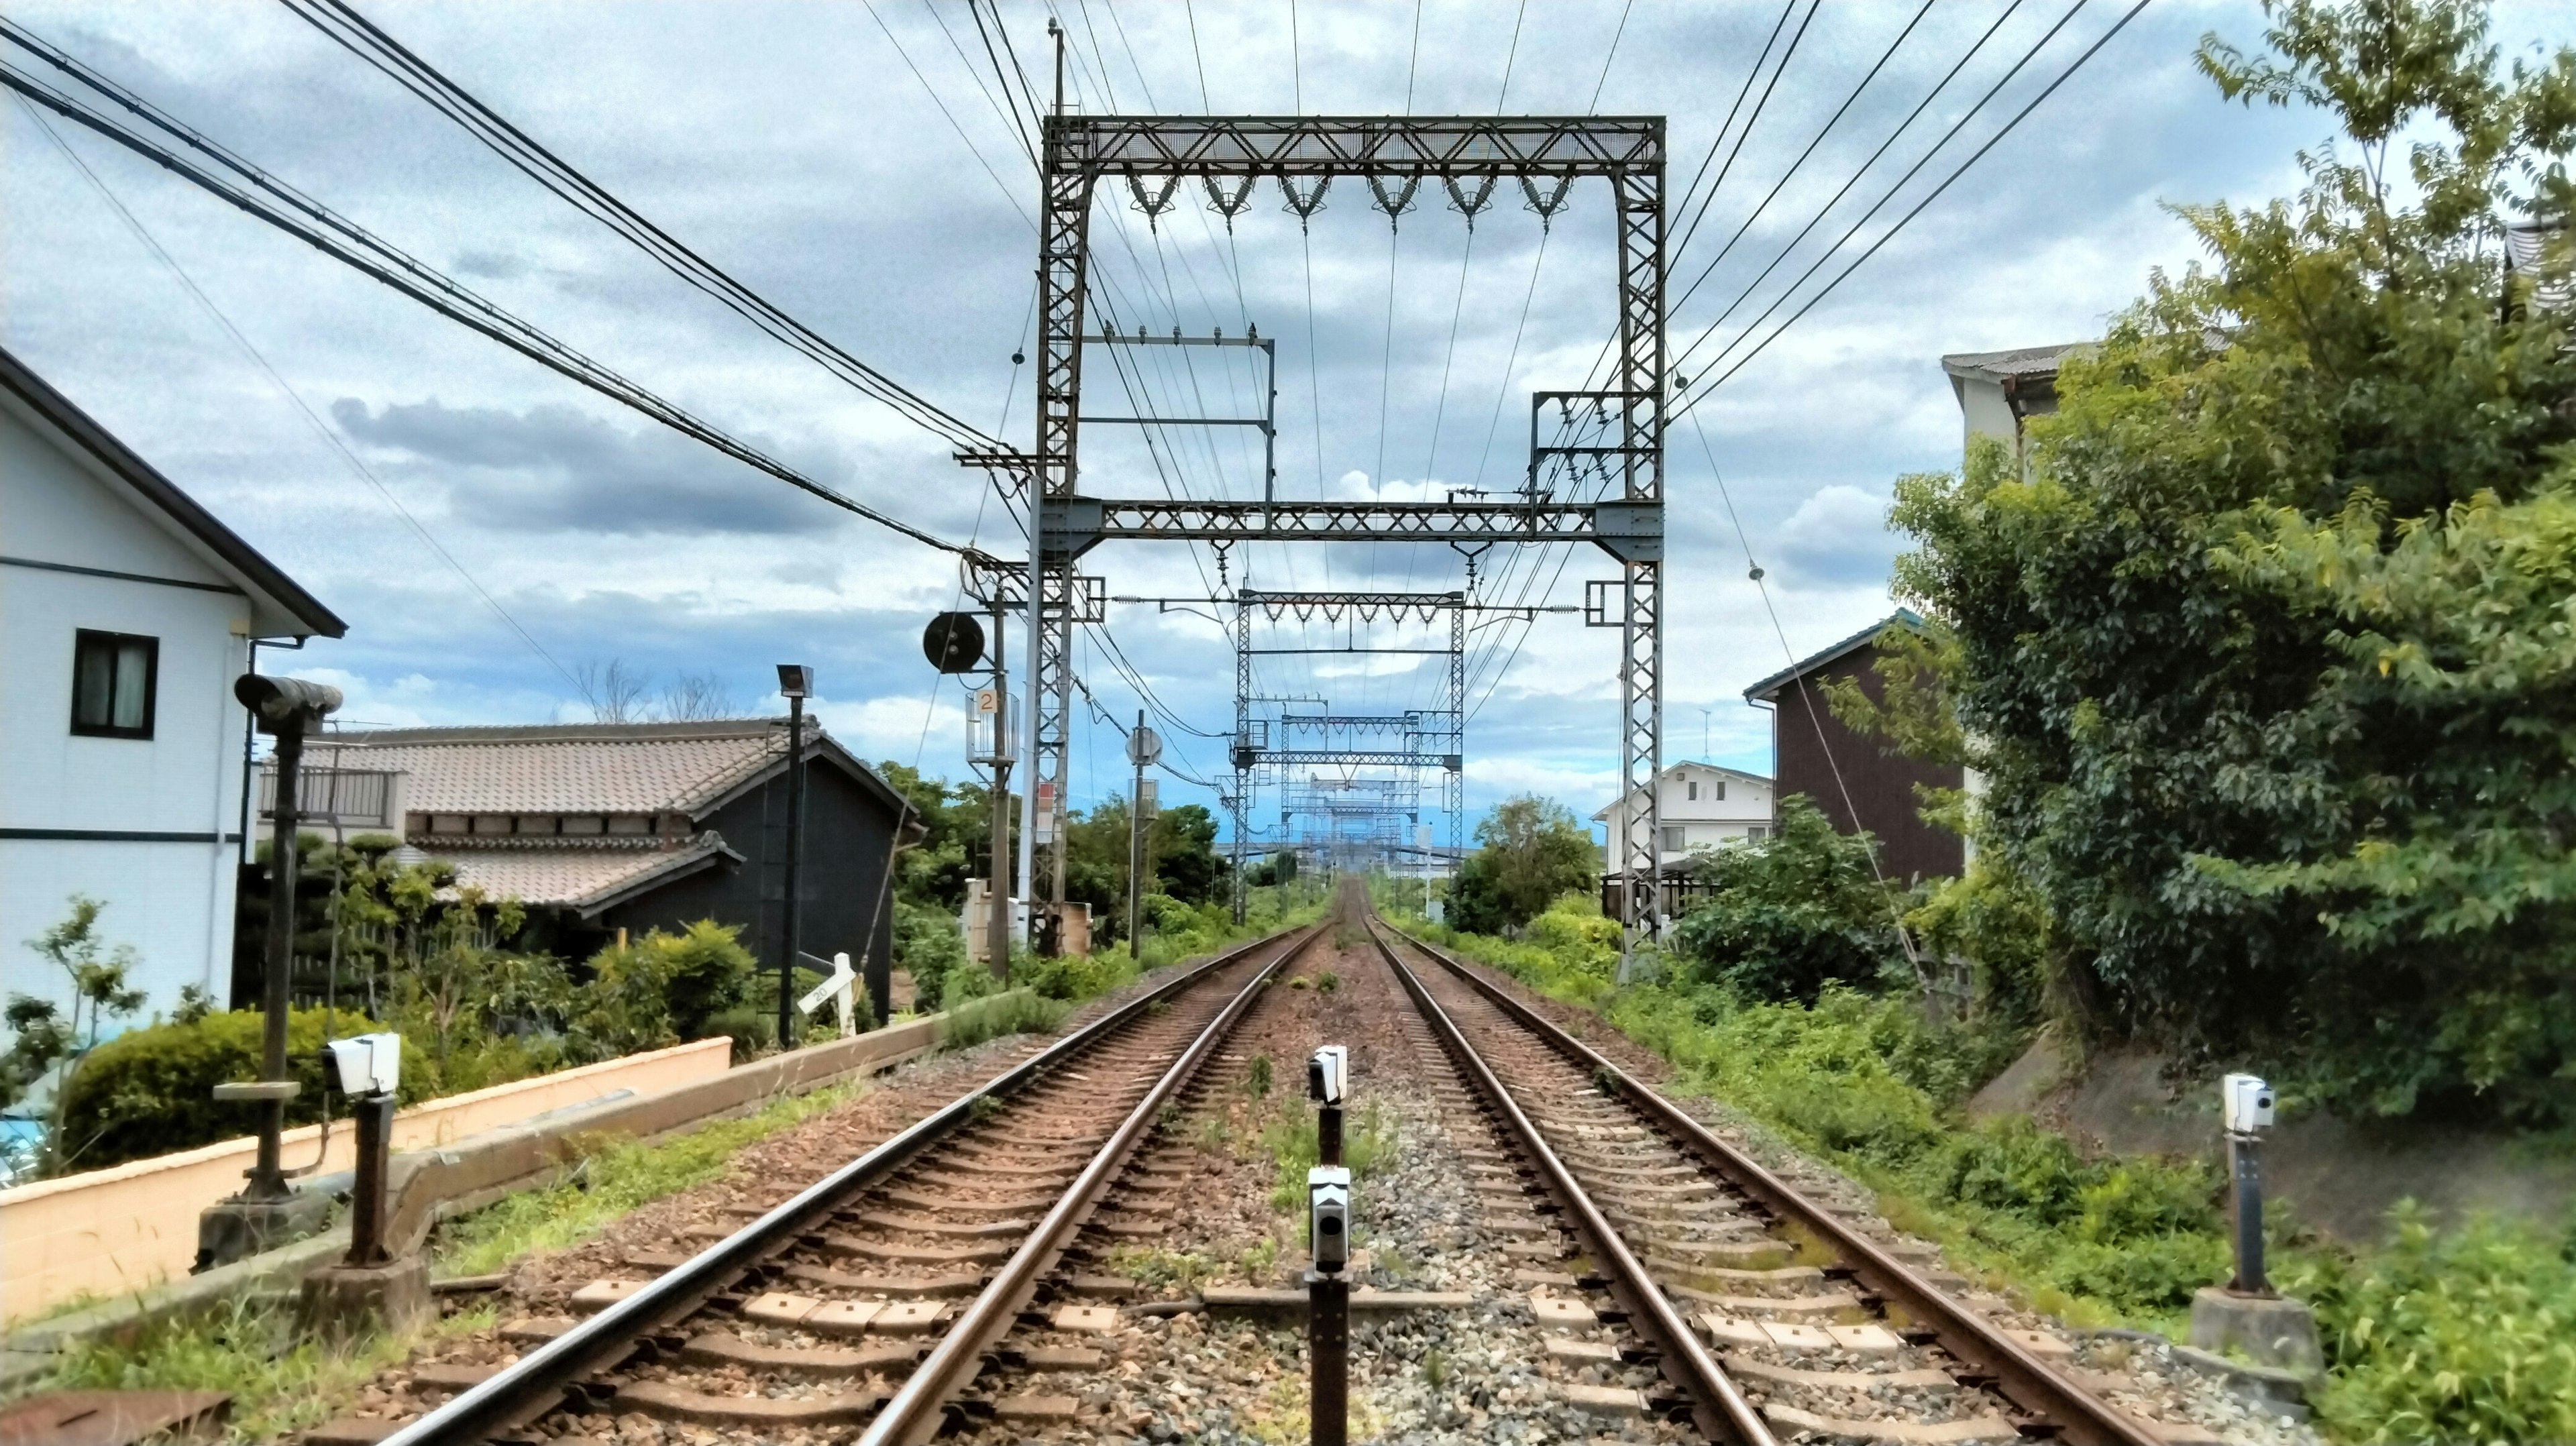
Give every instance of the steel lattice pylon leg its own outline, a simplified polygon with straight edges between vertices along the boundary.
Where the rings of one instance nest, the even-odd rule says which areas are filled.
[[[1665,258],[1662,165],[1620,172],[1614,179],[1618,205],[1622,443],[1626,501],[1657,504],[1654,545],[1625,556],[1620,661],[1622,790],[1643,805],[1627,811],[1624,858],[1622,982],[1630,977],[1636,945],[1661,931],[1659,779],[1662,712],[1661,503],[1663,499],[1664,299]]]

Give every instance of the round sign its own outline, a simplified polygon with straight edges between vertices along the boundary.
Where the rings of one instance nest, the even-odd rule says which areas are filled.
[[[1127,755],[1131,763],[1139,767],[1150,766],[1158,762],[1162,749],[1162,743],[1158,735],[1149,727],[1140,726],[1130,733],[1127,744]]]
[[[976,671],[986,648],[982,624],[975,614],[966,612],[946,612],[937,616],[929,625],[923,637],[924,654],[936,669],[943,674],[958,674]]]

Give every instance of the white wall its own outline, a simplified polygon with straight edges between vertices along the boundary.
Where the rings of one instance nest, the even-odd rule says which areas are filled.
[[[1668,863],[1686,856],[1691,850],[1744,842],[1751,827],[1769,828],[1773,813],[1772,786],[1769,780],[1706,765],[1688,763],[1669,766],[1660,777],[1658,799],[1659,827],[1684,830],[1680,849],[1659,846],[1659,857]],[[1623,799],[1600,814],[1612,847],[1611,868],[1619,867],[1615,849],[1626,828],[1626,803]],[[1700,797],[1694,801],[1689,795],[1692,781],[1700,784]],[[1722,781],[1725,786],[1722,799],[1716,785]]]
[[[0,830],[78,830],[185,835],[189,842],[0,837],[0,991],[67,1001],[66,984],[24,942],[61,919],[75,891],[106,901],[100,929],[109,940],[135,946],[149,1013],[169,1011],[182,984],[198,984],[222,1001],[229,982],[236,844],[220,841],[237,830],[244,719],[229,690],[246,663],[250,600],[235,592],[81,575],[0,563]],[[59,563],[225,588],[231,584],[164,528],[4,408],[0,410],[0,557]],[[70,732],[74,634],[84,627],[160,638],[153,738],[147,740],[77,737]]]

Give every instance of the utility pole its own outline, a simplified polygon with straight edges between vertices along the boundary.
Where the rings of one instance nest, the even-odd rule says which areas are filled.
[[[780,960],[776,1024],[777,1045],[781,1052],[793,1047],[792,1002],[795,994],[793,973],[801,944],[801,848],[805,809],[804,704],[812,689],[813,670],[807,665],[781,664],[777,668],[781,691],[790,705],[789,815],[784,884],[783,946]]]
[[[1010,695],[1005,660],[1005,632],[1001,610],[997,603],[993,613],[992,727],[991,744],[992,775],[988,955],[988,966],[1006,988],[1009,982],[1011,956],[1012,874],[1009,826],[1011,751],[1009,736]],[[1033,600],[1030,610],[1033,615],[1039,610]]]
[[[1132,957],[1140,957],[1141,947],[1140,922],[1141,900],[1147,860],[1146,835],[1149,805],[1145,768],[1158,761],[1161,750],[1160,738],[1145,724],[1145,712],[1140,708],[1135,730],[1129,735],[1127,751],[1134,770],[1130,812],[1131,820],[1130,875],[1126,927]]]

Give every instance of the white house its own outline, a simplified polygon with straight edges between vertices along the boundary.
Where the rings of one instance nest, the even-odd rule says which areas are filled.
[[[75,893],[103,900],[102,934],[134,949],[149,1011],[168,1012],[183,985],[199,985],[221,1004],[229,992],[247,721],[230,688],[250,662],[252,640],[344,634],[341,620],[6,350],[0,348],[0,990],[68,1002],[68,983],[25,943],[63,918]]]
[[[1768,837],[1773,821],[1773,780],[1763,776],[1698,761],[1669,765],[1658,778],[1659,862],[1667,864],[1685,860],[1693,850],[1760,841]],[[1643,800],[1637,790],[1593,814],[1594,821],[1606,825],[1612,869],[1619,867],[1616,841],[1623,837],[1631,809]]]

